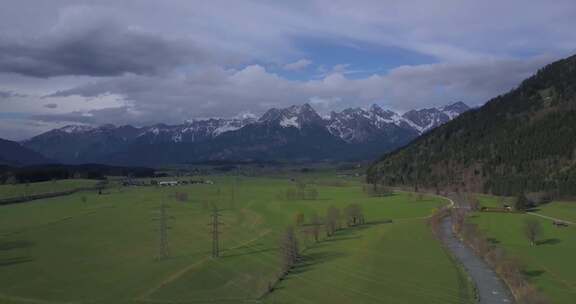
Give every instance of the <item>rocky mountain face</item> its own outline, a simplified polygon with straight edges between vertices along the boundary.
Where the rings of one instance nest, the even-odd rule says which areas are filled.
[[[309,104],[291,106],[283,109],[270,109],[259,118],[246,116],[229,119],[217,118],[189,121],[180,125],[157,125],[141,127],[104,125],[99,127],[81,126],[69,126],[44,133],[23,142],[25,146],[63,163],[84,163],[89,162],[148,165],[213,160],[291,160],[369,159],[381,153],[404,145],[421,134],[455,117],[469,108],[462,103],[456,103],[446,107],[411,111],[403,115],[373,105],[368,109],[354,108],[332,113],[323,119]]]
[[[523,192],[545,192],[551,196],[575,196],[576,190],[576,55],[547,65],[531,77],[522,82],[516,89],[493,99],[480,108],[469,111],[455,119],[425,134],[406,146],[384,156],[368,170],[369,181],[393,185],[415,185],[431,188],[444,188],[475,192],[487,192],[504,195],[517,195]],[[444,108],[444,113],[457,113],[463,106],[458,103]],[[425,126],[431,120],[423,119],[413,119],[420,126]],[[416,114],[405,113],[409,118]]]
[[[467,105],[461,102],[458,102],[453,104],[437,108],[429,108],[417,110],[412,110],[406,113],[401,117],[412,123],[412,127],[422,133],[435,128],[455,118],[469,109]]]

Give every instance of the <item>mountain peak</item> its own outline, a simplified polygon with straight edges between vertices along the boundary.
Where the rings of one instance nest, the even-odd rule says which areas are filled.
[[[470,108],[468,105],[461,101],[460,101],[441,107],[439,107],[439,110],[443,112],[452,112],[458,114],[458,115],[469,110]]]
[[[66,133],[82,133],[91,131],[95,129],[94,127],[86,125],[68,125],[61,128],[55,130],[57,131],[60,131]]]
[[[259,120],[260,122],[277,123],[284,127],[293,127],[300,128],[304,125],[309,124],[315,124],[317,123],[322,124],[323,120],[313,108],[312,106],[307,103],[301,105],[293,105],[289,107],[280,109],[275,108],[269,109]]]
[[[380,112],[384,110],[380,107],[380,106],[376,104],[372,104],[369,109],[372,112]]]

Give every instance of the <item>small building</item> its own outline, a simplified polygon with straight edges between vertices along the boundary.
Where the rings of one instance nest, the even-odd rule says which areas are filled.
[[[179,185],[179,182],[177,181],[162,181],[157,184],[160,186],[175,186]]]

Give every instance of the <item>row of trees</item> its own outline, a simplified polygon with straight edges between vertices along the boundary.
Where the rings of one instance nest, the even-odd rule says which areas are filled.
[[[365,223],[365,218],[361,205],[354,203],[349,205],[342,210],[333,206],[327,209],[324,217],[320,217],[317,213],[312,213],[307,222],[303,212],[296,213],[294,219],[296,224],[296,228],[291,226],[286,229],[281,236],[280,243],[280,254],[281,258],[280,273],[278,280],[280,280],[290,272],[302,258],[301,253],[301,248],[298,241],[297,230],[308,238],[312,238],[316,243],[321,241],[322,227],[327,238],[334,236],[337,231],[344,228],[343,222],[348,227],[354,227]],[[268,292],[273,290],[273,283],[269,283]]]
[[[304,212],[297,212],[294,217],[296,226],[301,228],[305,234],[312,235],[315,241],[318,241],[321,233],[321,228],[324,227],[324,230],[327,237],[331,236],[338,230],[342,228],[344,222],[348,228],[349,227],[365,224],[365,218],[363,210],[360,204],[356,203],[351,203],[342,210],[333,206],[328,208],[324,217],[321,217],[315,212],[311,214],[309,222],[306,224]]]
[[[108,176],[154,177],[155,170],[150,168],[130,167],[122,167],[91,164],[85,165],[42,165],[22,167],[12,167],[0,166],[0,184],[14,184],[32,182],[36,182],[66,179],[104,179]]]
[[[392,189],[382,184],[377,183],[373,183],[371,184],[365,184],[363,187],[363,192],[370,196],[377,197],[387,196],[392,194]]]
[[[316,200],[319,194],[316,188],[303,182],[297,182],[296,186],[292,188],[287,189],[283,197],[287,200]]]

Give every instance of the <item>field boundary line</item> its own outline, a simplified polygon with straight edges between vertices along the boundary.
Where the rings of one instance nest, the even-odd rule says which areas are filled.
[[[146,301],[149,296],[163,287],[175,281],[191,270],[211,259],[208,256],[174,273],[167,277],[158,284],[152,288],[148,290],[141,295],[134,299],[141,301]],[[236,249],[251,243],[263,237],[271,232],[271,230],[267,230],[262,233],[257,237],[241,243],[235,246],[230,248],[230,250]]]
[[[0,293],[0,299],[8,300],[11,301],[24,303],[41,304],[70,304],[77,303],[79,302],[74,302],[54,301],[49,301],[38,299],[21,297],[17,296],[12,296],[2,293]]]
[[[559,221],[567,223],[572,225],[576,225],[576,223],[575,223],[571,221],[565,220],[558,218],[553,217],[540,214],[532,212],[526,212],[526,214],[536,216],[550,220],[557,221]]]
[[[102,209],[117,208],[111,205],[112,206],[105,206],[91,209],[91,210],[68,216],[57,219],[38,225],[25,228],[18,230],[5,233],[1,234],[0,232],[0,237],[8,237],[19,234],[24,233],[41,228],[59,224],[65,222],[81,217],[98,213],[99,210]]]

